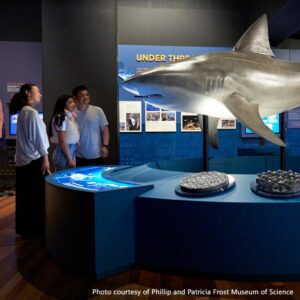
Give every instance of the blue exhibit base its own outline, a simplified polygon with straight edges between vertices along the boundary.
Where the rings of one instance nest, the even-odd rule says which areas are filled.
[[[152,188],[153,185],[128,183],[118,181],[108,180],[102,177],[103,171],[101,167],[85,167],[54,173],[46,178],[46,249],[61,264],[84,274],[98,278],[108,276],[128,269],[135,261],[135,213],[134,204],[137,196]],[[108,166],[108,172],[114,171]]]
[[[251,192],[250,183],[255,179],[255,175],[233,175],[237,186],[228,192],[205,198],[190,198],[177,195],[175,189],[181,179],[191,173],[161,170],[145,165],[140,167],[116,169],[102,175],[107,179],[118,182],[139,182],[139,185],[103,192],[88,192],[70,188],[54,182],[52,175],[47,177],[46,214],[47,231],[46,240],[46,248],[58,261],[80,271],[101,277],[113,274],[135,263],[170,270],[207,274],[216,277],[250,278],[260,280],[291,280],[300,278],[300,217],[300,197],[287,200],[260,197]]]

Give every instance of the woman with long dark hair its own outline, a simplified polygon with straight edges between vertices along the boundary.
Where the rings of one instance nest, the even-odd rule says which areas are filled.
[[[16,233],[28,237],[43,237],[45,226],[45,183],[44,179],[45,175],[50,174],[50,167],[48,157],[48,153],[49,143],[45,124],[40,118],[34,107],[40,102],[42,96],[38,87],[35,84],[27,83],[22,85],[18,93],[14,94],[9,105],[10,114],[14,114],[19,113],[17,127],[16,154]]]
[[[76,121],[74,116],[74,112],[75,104],[72,96],[68,95],[61,95],[57,100],[54,109],[49,126],[49,133],[50,139],[52,143],[57,144],[53,154],[53,160],[55,171],[63,170],[67,168],[76,168],[75,151],[75,147],[79,140],[79,129]]]

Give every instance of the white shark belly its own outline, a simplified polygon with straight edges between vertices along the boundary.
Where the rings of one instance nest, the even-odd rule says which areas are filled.
[[[157,98],[150,98],[145,101],[150,103],[158,107],[165,109],[177,111],[182,112],[186,112],[205,115],[218,118],[234,118],[233,114],[232,114],[220,100],[223,98],[218,94],[204,95],[197,93],[184,91],[184,95],[181,95],[181,90],[174,91],[171,94],[169,88],[169,95],[165,97]]]
[[[231,112],[227,108],[220,100],[211,96],[202,96],[200,100],[198,102],[197,107],[195,107],[195,109],[199,115],[200,114],[205,115],[217,118],[221,118],[225,119],[230,118],[235,118]]]

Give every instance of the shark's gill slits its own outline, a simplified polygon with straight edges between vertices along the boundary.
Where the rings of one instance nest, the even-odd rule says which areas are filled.
[[[203,84],[204,84],[204,88],[207,92],[208,95],[215,95],[219,92],[224,88],[224,77],[222,76],[215,76],[217,77],[210,76],[212,77],[207,77]]]

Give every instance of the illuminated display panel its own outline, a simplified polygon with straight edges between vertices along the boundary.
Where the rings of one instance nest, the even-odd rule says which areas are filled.
[[[268,126],[275,134],[279,134],[280,132],[280,118],[279,114],[275,114],[277,115],[267,116],[269,117],[263,117],[262,119],[266,126]],[[241,128],[241,137],[246,138],[259,138],[259,136],[249,129],[242,125]]]
[[[72,187],[86,191],[106,191],[137,186],[137,184],[133,183],[128,183],[111,180],[107,178],[103,177],[103,173],[107,171],[111,171],[117,168],[114,167],[91,167],[84,169],[77,169],[73,171],[68,170],[60,172],[59,171],[55,177],[54,175],[54,180],[58,183],[64,186]]]
[[[9,117],[9,135],[11,136],[15,136],[17,131],[17,123],[18,117],[19,113],[11,115]],[[44,113],[40,112],[38,113],[40,118],[43,119],[43,114]]]

